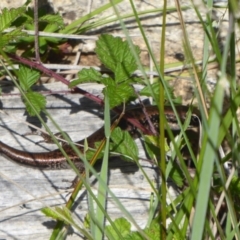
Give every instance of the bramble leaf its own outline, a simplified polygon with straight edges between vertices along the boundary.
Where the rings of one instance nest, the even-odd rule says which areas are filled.
[[[44,15],[41,17],[39,19],[40,22],[44,22],[48,23],[47,27],[43,30],[45,31],[50,32],[56,31],[56,30],[64,27],[64,22],[62,17],[58,14],[53,14],[55,15],[51,14],[52,15],[48,14],[46,15]],[[50,28],[52,27],[49,27],[53,25],[55,25],[54,28]]]
[[[8,9],[6,8],[2,9],[2,11],[0,15],[0,32],[1,32],[7,28],[9,28],[14,21],[25,12],[26,8],[24,7],[19,7],[21,8],[16,8]]]
[[[144,229],[144,233],[147,235],[143,236],[140,232],[134,231],[129,233],[124,239],[127,240],[143,240],[147,238],[144,236],[150,237],[146,239],[157,240],[161,239],[160,232],[161,234],[160,224],[158,220],[156,219],[154,219],[150,225],[149,228]]]
[[[137,66],[136,62],[129,46],[127,42],[118,37],[114,37],[110,35],[102,34],[96,44],[97,45],[96,50],[97,55],[105,66],[114,72],[114,78],[109,76],[104,75],[104,76],[94,69],[93,68],[81,70],[78,74],[79,78],[76,80],[70,83],[69,87],[72,87],[84,82],[96,82],[104,84],[106,86],[103,90],[103,94],[108,96],[110,104],[110,108],[117,106],[125,102],[129,101],[130,98],[135,98],[136,96],[133,88],[130,84],[140,80],[131,76],[134,70],[136,70]],[[138,54],[140,53],[139,48],[135,45],[135,49]]]
[[[38,93],[30,91],[26,93],[26,99],[27,97],[29,101],[28,102],[25,98],[24,100],[25,106],[26,104],[26,109],[28,112],[30,116],[35,116],[36,114],[34,110],[34,109],[39,113],[40,113],[41,110],[45,109],[46,105],[46,98],[42,95]],[[31,102],[31,106],[30,104]],[[34,108],[33,110],[33,106]]]
[[[101,82],[102,77],[101,73],[100,73],[96,70],[93,68],[89,68],[91,69],[82,69],[78,74],[78,79],[73,81],[68,85],[70,88],[82,83],[91,82]]]
[[[127,83],[117,84],[110,78],[105,78],[101,81],[107,86],[103,89],[103,94],[108,96],[110,104],[110,108],[112,108],[119,105],[124,102],[127,102],[130,98],[134,96],[135,94],[133,87]]]
[[[137,64],[130,48],[127,42],[122,40],[120,37],[114,37],[110,35],[104,34],[102,34],[96,44],[96,52],[101,62],[115,74],[115,80],[116,82],[120,82],[128,79],[131,75],[137,68]],[[138,55],[140,51],[139,47],[135,46],[134,47]]]
[[[122,154],[122,156],[124,159],[129,161],[129,158],[125,156],[129,156],[131,159],[136,160],[138,159],[138,148],[135,142],[127,131],[123,131],[118,127],[114,129],[114,130],[111,134],[111,139],[114,143],[114,147],[112,150],[113,152],[117,152]]]
[[[119,236],[111,225],[107,226],[106,227],[106,231],[107,235],[112,235],[113,239],[118,240],[118,239],[122,239],[122,237],[125,239],[124,237],[128,235],[130,232],[131,224],[124,218],[119,218],[114,221],[115,226],[121,234],[121,238],[119,238]]]
[[[27,35],[24,31],[23,33],[20,29],[17,29],[13,30],[9,32],[4,34],[0,33],[0,46],[1,50],[3,47],[6,52],[6,49],[10,49],[8,44],[9,44],[21,37],[27,36]]]
[[[40,75],[39,71],[33,69],[25,66],[24,65],[20,65],[18,73],[18,77],[20,82],[20,85],[24,91],[30,90],[29,89],[32,85],[36,83],[40,76]]]

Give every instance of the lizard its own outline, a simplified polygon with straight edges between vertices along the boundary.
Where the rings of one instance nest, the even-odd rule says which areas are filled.
[[[15,162],[26,166],[35,167],[42,169],[60,169],[69,168],[67,161],[62,152],[58,149],[52,151],[46,152],[31,152],[19,150],[12,147],[0,141],[0,154],[4,155],[11,160]],[[149,123],[146,116],[141,107],[136,107],[125,112],[125,118],[121,118],[117,126],[123,130],[129,132],[131,136],[136,137],[136,134],[138,131],[137,127],[127,121],[127,117],[133,118],[139,121],[142,126],[149,131],[150,131]],[[72,162],[76,165],[80,172],[84,172],[84,166],[83,162],[79,158],[79,157],[70,145],[63,145],[63,149],[69,157]],[[172,131],[179,131],[180,129],[175,114],[170,106],[165,106],[164,113],[169,126]],[[157,132],[159,131],[159,112],[157,106],[146,106],[146,113],[151,121]],[[95,143],[102,140],[105,136],[104,131],[104,127],[102,127],[87,137],[88,146],[91,148],[95,148]],[[187,129],[195,129],[199,127],[199,121],[200,115],[197,109],[193,109],[191,117],[190,122]],[[190,107],[184,106],[176,106],[177,112],[182,123],[186,120],[187,114]],[[83,151],[84,138],[75,144],[82,153]],[[119,116],[116,116],[112,121],[116,120]]]

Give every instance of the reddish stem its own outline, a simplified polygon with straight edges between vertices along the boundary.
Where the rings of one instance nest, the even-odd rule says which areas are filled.
[[[14,54],[8,54],[9,57],[13,60],[21,63],[30,67],[38,70],[42,72],[51,77],[53,77],[58,80],[67,85],[69,85],[70,82],[60,75],[49,69],[45,67],[41,64],[16,55]],[[103,106],[104,105],[104,101],[100,98],[80,88],[76,87],[75,86],[72,90],[73,93],[79,93],[83,95],[89,99]],[[133,118],[130,116],[123,116],[126,120],[142,131],[145,134],[152,134],[152,132],[146,129],[137,119]],[[113,109],[116,113],[121,114],[122,110],[122,109],[116,107]]]

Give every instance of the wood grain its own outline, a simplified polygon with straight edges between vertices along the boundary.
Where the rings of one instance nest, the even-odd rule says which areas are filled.
[[[70,187],[70,182],[62,182],[63,180],[72,181],[76,174],[71,170],[41,170],[24,167],[10,161],[0,155],[0,209],[1,213],[0,220],[0,239],[48,239],[55,224],[56,223],[43,215],[40,211],[41,208],[47,206],[62,206],[68,200],[69,192],[58,188]],[[116,195],[127,209],[132,215],[140,227],[144,227],[147,221],[151,189],[142,172],[137,168],[135,164],[125,162],[117,158],[110,160],[109,179],[109,187]],[[100,107],[79,95],[67,95],[47,96],[48,105],[47,109],[61,128],[69,134],[73,141],[80,140],[96,130],[102,125],[102,119],[98,116],[103,114]],[[38,136],[30,136],[24,137],[21,135],[30,131],[29,127],[23,123],[26,119],[24,107],[20,100],[19,96],[5,96],[0,99],[4,111],[11,115],[0,114],[0,133],[1,141],[19,149],[25,149],[31,151],[46,151],[50,149],[55,149],[54,145],[44,143],[35,144],[42,139]],[[76,208],[74,213],[79,221],[82,222],[87,211],[87,201],[85,188],[79,195],[79,203]],[[146,162],[142,162],[143,167],[152,181],[159,181],[159,175],[152,166]],[[123,216],[121,212],[115,205],[111,199],[109,199],[107,205],[108,212],[113,219]],[[68,89],[60,83],[56,83],[46,85],[42,87],[52,90],[64,90]],[[98,95],[101,90],[100,86],[87,85],[85,89]],[[73,229],[73,235],[69,235],[69,239],[80,239]],[[93,185],[92,188],[96,192],[97,183],[92,176]],[[48,126],[54,130],[53,124],[47,121]],[[33,118],[30,122],[34,123]],[[5,88],[3,92],[8,91]],[[140,154],[143,155],[143,149]]]

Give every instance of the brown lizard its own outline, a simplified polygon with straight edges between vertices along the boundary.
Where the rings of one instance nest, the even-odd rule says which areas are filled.
[[[69,167],[66,159],[62,153],[59,149],[47,152],[32,152],[22,151],[11,147],[4,143],[0,141],[0,152],[8,158],[13,161],[23,165],[45,169],[61,169]],[[127,121],[127,117],[133,118],[138,120],[147,131],[150,131],[150,127],[145,115],[142,110],[143,109],[139,107],[132,109],[128,110],[125,114],[125,118],[123,118],[119,121],[118,125],[121,129],[129,132],[133,136],[135,136],[138,130],[137,128]],[[172,131],[179,131],[180,129],[178,124],[177,119],[171,107],[165,105],[164,113],[169,126]],[[84,171],[84,165],[70,145],[65,145],[62,147],[71,160],[78,168],[80,172]],[[155,105],[146,107],[146,112],[157,131],[158,131],[159,118],[159,114],[158,109]],[[90,148],[94,148],[96,142],[100,141],[105,138],[104,131],[104,127],[103,127],[96,131],[87,138],[88,145]],[[191,117],[190,122],[188,129],[197,128],[199,127],[199,115],[198,110],[194,109]],[[180,119],[182,123],[186,120],[187,114],[189,108],[185,106],[177,106],[176,109],[178,113]],[[81,141],[76,142],[77,146],[80,151],[83,151],[84,140],[79,140]],[[113,122],[118,116],[111,121]]]

